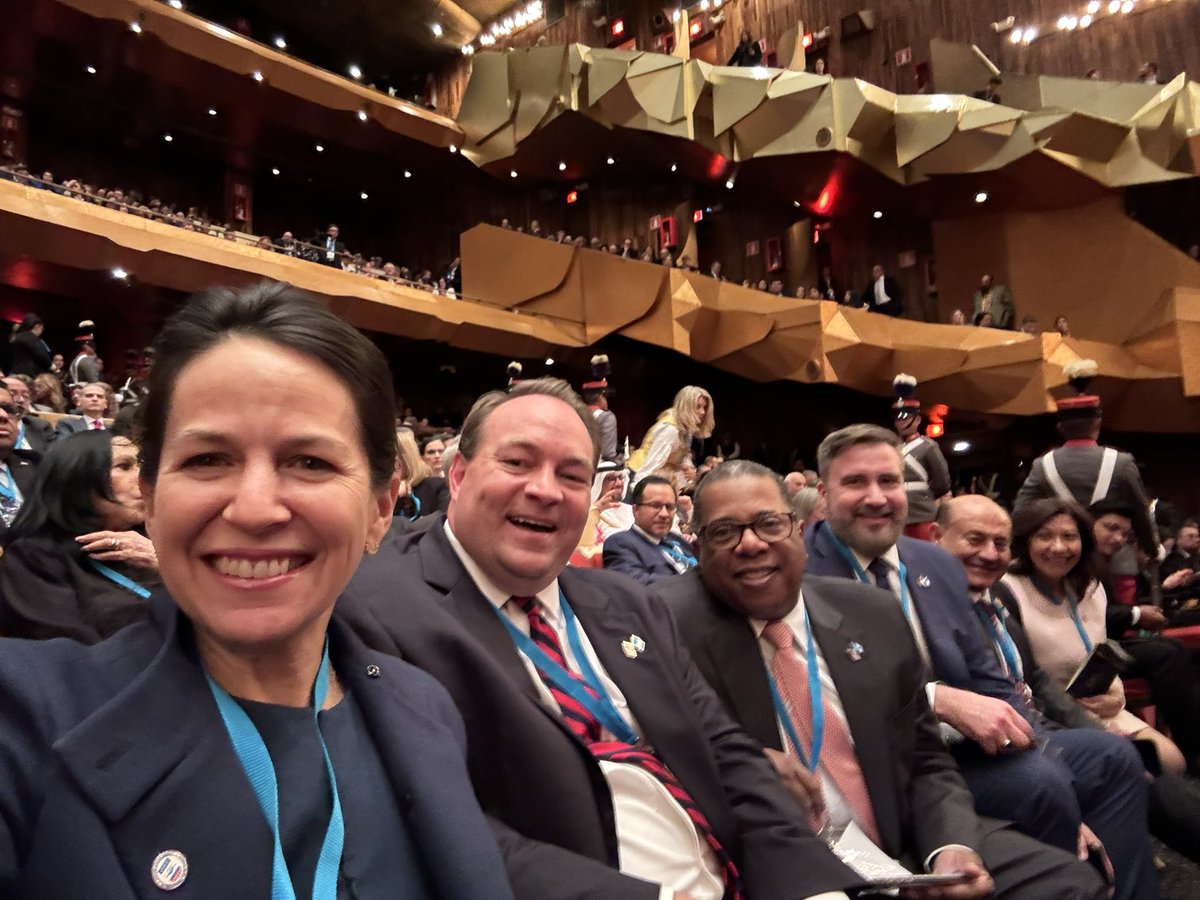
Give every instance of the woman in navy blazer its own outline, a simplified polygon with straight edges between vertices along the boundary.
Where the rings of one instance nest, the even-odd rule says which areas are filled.
[[[448,695],[433,679],[404,663],[371,653],[333,617],[334,604],[365,552],[374,552],[388,527],[397,491],[390,373],[381,353],[357,332],[290,286],[265,284],[237,294],[222,289],[197,296],[164,326],[145,415],[141,473],[147,523],[166,590],[149,597],[149,617],[90,647],[66,640],[0,643],[0,896],[7,898],[188,898],[435,898],[511,898],[500,852],[468,782],[463,724]]]

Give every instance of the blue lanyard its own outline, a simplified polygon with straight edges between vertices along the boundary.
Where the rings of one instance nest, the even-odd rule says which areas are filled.
[[[661,546],[671,558],[688,569],[696,565],[696,560],[686,555],[672,541],[664,540]]]
[[[87,561],[98,573],[109,580],[144,599],[149,598],[151,594],[150,590],[101,562],[89,557]]]
[[[16,483],[10,467],[6,462],[0,465],[0,496],[19,502],[23,500],[20,490]]]
[[[991,635],[993,644],[1003,658],[1010,673],[1015,681],[1019,682],[1023,680],[1023,669],[1017,648],[1001,618],[1007,614],[988,591],[980,602],[974,604],[978,615]],[[984,604],[989,604],[993,612],[989,613]]]
[[[818,766],[823,740],[824,721],[823,690],[820,680],[816,648],[808,615],[805,608],[804,619],[807,640],[806,659],[808,674],[808,685],[812,708],[812,739],[809,751],[805,753],[797,732],[792,715],[781,698],[775,680],[770,671],[766,673],[777,717],[782,724],[790,744],[803,764],[811,771],[815,772]],[[784,652],[777,647],[776,653]]]
[[[585,689],[576,676],[562,667],[540,648],[532,639],[513,624],[499,607],[494,607],[520,652],[530,660],[538,671],[558,688],[586,709],[610,732],[622,742],[632,745],[638,744],[638,736],[617,711],[596,673],[582,647],[574,614],[560,587],[559,598],[571,651],[581,670],[581,677],[595,691],[595,695]]]
[[[831,529],[828,533],[830,538],[839,552],[850,566],[856,578],[864,584],[876,586],[874,581],[862,567],[853,553]],[[911,621],[911,615],[907,582],[907,569],[902,560],[898,560],[898,569],[900,588],[900,594],[899,598],[905,618]]]
[[[420,515],[422,505],[419,497],[418,497],[410,491],[409,497],[413,501],[415,509],[414,514],[410,517],[410,521],[415,521]]]
[[[21,421],[18,428],[17,437],[13,447],[16,449],[29,449],[28,445],[25,445],[26,426],[23,420]]]
[[[283,853],[280,835],[278,786],[275,771],[268,751],[259,733],[245,712],[230,695],[206,673],[207,680],[242,768],[251,784],[273,837],[274,847],[272,870],[271,900],[296,900],[295,892]],[[321,743],[332,796],[332,808],[328,827],[320,852],[315,873],[312,894],[313,900],[336,900],[338,873],[344,841],[344,824],[336,782],[327,748],[317,722],[317,715],[324,703],[328,691],[330,663],[327,638],[322,660],[313,685],[313,719]]]
[[[1070,615],[1086,652],[1090,654],[1093,648],[1093,644],[1082,623],[1078,610],[1077,599],[1069,586],[1064,583],[1064,589],[1066,593],[1066,601]],[[1055,605],[1061,605],[1063,601],[1041,583],[1039,579],[1031,575],[1029,580],[1037,590],[1047,599]]]

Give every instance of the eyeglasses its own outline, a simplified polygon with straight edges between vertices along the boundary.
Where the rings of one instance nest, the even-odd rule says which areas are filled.
[[[657,501],[649,501],[647,502],[639,502],[632,505],[637,506],[642,506],[651,508],[655,512],[667,511],[674,514],[677,508],[677,504],[673,503]]]
[[[730,549],[742,541],[746,529],[750,528],[763,543],[772,544],[785,540],[793,534],[797,518],[793,512],[786,513],[762,513],[749,522],[739,522],[732,520],[719,520],[706,525],[697,532],[698,536],[710,547],[717,550]]]
[[[22,415],[20,408],[10,403],[0,403],[0,411],[2,411],[8,415],[19,419]]]

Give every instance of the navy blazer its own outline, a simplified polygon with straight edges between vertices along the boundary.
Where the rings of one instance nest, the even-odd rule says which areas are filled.
[[[666,557],[662,547],[652,543],[638,531],[631,528],[610,536],[603,542],[603,563],[605,569],[623,573],[643,584],[649,585],[659,580],[680,574]],[[694,561],[694,557],[685,539],[677,533],[671,531],[664,540],[673,541],[681,553]]]
[[[49,898],[56,900],[157,900],[164,895],[151,880],[151,863],[163,849],[180,850],[188,859],[187,879],[170,895],[174,898],[269,898],[273,839],[191,648],[190,626],[164,592],[151,598],[151,618],[91,647],[68,641],[0,641],[0,844],[0,895],[10,900]],[[462,721],[444,691],[429,676],[397,660],[368,650],[334,618],[330,626],[330,648],[339,678],[358,703],[434,891],[446,900],[512,898],[496,843],[473,795],[464,763],[465,743]]]
[[[906,565],[908,592],[922,627],[936,678],[951,686],[1008,701],[1024,716],[1029,709],[1006,676],[971,606],[970,592],[965,572],[957,559],[942,548],[928,542],[901,536],[897,544],[900,559]],[[853,570],[835,546],[827,522],[820,522],[805,534],[808,557],[807,571],[811,574],[855,578]]]
[[[339,616],[373,649],[399,655],[435,676],[450,692],[467,725],[470,774],[482,807],[494,819],[515,893],[524,900],[563,900],[567,898],[657,899],[659,886],[620,874],[611,794],[594,756],[544,704],[496,609],[480,592],[449,544],[440,514],[424,529],[385,543],[376,555],[365,559],[338,605]],[[747,900],[791,900],[862,883],[817,838],[755,741],[735,723],[689,657],[667,609],[626,577],[603,571],[567,568],[559,574],[559,583],[605,670],[623,693],[648,745],[653,747],[708,818],[718,838],[740,868]],[[631,659],[620,648],[632,633],[642,637],[646,649]]]

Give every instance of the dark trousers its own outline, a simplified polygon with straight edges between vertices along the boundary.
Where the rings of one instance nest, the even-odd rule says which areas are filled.
[[[1134,662],[1124,674],[1124,678],[1144,678],[1149,684],[1155,705],[1174,741],[1184,754],[1190,769],[1200,763],[1200,686],[1187,649],[1179,642],[1165,637],[1155,636],[1122,640],[1120,645],[1133,657]]]
[[[1025,834],[1069,852],[1075,852],[1080,822],[1086,822],[1104,844],[1116,872],[1116,900],[1149,900],[1161,896],[1149,842],[1147,805],[1148,787],[1139,753],[1128,740],[1097,729],[1066,729],[1040,732],[1037,750],[994,756],[983,753],[974,743],[955,748],[955,755],[974,798],[978,814],[1013,821]]]
[[[1093,900],[1107,896],[1107,886],[1097,871],[1071,853],[1048,846],[1020,832],[1008,824],[982,818],[979,854],[995,883],[994,900]]]

